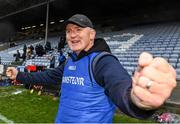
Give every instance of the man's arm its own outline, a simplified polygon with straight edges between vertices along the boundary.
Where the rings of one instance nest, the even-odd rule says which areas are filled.
[[[132,103],[132,101],[130,97],[132,86],[132,79],[125,69],[122,66],[117,59],[111,56],[106,56],[101,59],[100,60],[97,64],[94,71],[95,78],[97,82],[103,82],[102,86],[106,89],[105,90],[106,95],[110,97],[111,99],[120,110],[126,114],[133,117],[140,118],[146,118],[151,116],[154,112],[154,110],[147,111],[141,109]]]
[[[140,71],[136,71],[134,76],[133,74],[133,80],[131,80],[130,76],[126,76],[128,75],[127,73],[122,67],[116,59],[104,57],[104,61],[101,60],[101,65],[99,61],[99,67],[97,67],[98,72],[97,75],[99,74],[99,78],[101,82],[104,82],[104,86],[107,93],[117,106],[125,113],[129,114],[134,117],[147,117],[146,115],[153,112],[156,109],[163,105],[166,100],[168,99],[176,85],[177,85],[176,78],[176,72],[174,68],[164,59],[160,57],[153,58],[151,54],[144,52],[140,55],[138,63],[138,65],[142,68],[138,70]],[[123,107],[124,105],[125,109],[123,111]],[[128,104],[127,106],[124,104]]]
[[[30,73],[26,72],[17,72],[17,70],[11,67],[7,69],[7,73],[6,71],[8,77],[13,80],[16,79],[16,81],[21,82],[19,83],[30,84],[28,83],[35,84],[49,84],[47,83],[57,84],[61,82],[63,74],[64,64],[60,65],[62,66],[58,66],[58,67],[51,70],[49,70],[42,72],[34,72]]]

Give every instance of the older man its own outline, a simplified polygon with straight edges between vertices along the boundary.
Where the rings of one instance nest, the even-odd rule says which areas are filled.
[[[73,122],[80,123],[89,122],[110,123],[112,120],[116,106],[123,112],[130,116],[137,118],[146,118],[152,115],[157,108],[161,106],[170,95],[173,89],[176,85],[176,75],[175,71],[170,64],[169,64],[162,58],[152,58],[151,54],[145,53],[141,54],[139,60],[139,69],[132,78],[122,66],[119,62],[117,58],[112,55],[108,46],[103,39],[95,39],[96,32],[91,21],[86,15],[76,14],[69,18],[65,23],[66,33],[66,39],[69,46],[73,53],[72,52],[66,63],[50,71],[33,73],[23,73],[19,72],[14,68],[10,66],[7,70],[7,76],[11,79],[23,83],[56,83],[62,81],[61,88],[61,95],[58,113],[55,122],[59,123],[66,122]],[[103,56],[93,65],[94,59],[103,52],[108,52],[109,54]]]

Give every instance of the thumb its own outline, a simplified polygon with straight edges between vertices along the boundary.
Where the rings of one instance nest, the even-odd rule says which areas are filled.
[[[144,53],[141,53],[138,61],[139,66],[142,67],[146,66],[150,64],[151,64],[151,63],[153,60],[153,56],[150,54],[146,52],[142,52]]]

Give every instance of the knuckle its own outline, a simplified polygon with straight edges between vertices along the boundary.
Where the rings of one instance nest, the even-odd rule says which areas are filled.
[[[170,66],[169,64],[170,68],[171,71],[170,71],[174,78],[176,78],[177,73],[176,72],[176,71],[171,64]]]
[[[133,92],[136,93],[137,93],[138,89],[137,86],[134,86],[133,88]]]
[[[157,107],[161,106],[164,102],[164,99],[163,101],[162,97],[157,98],[159,99],[154,99],[154,103],[156,106]]]
[[[159,57],[155,57],[157,58],[154,58],[152,64],[150,65],[153,65],[155,67],[160,68],[158,67],[168,68],[169,66],[168,62],[163,58]],[[165,70],[164,68],[163,70]]]
[[[171,91],[172,90],[167,89],[161,96],[164,101],[166,100],[170,97]]]
[[[138,80],[137,84],[141,84],[139,83],[143,82],[143,77],[140,77]]]
[[[176,80],[171,80],[171,84],[172,88],[174,88],[178,85],[177,84]]]
[[[167,83],[168,81],[167,85],[171,88],[173,89],[177,86],[177,82],[175,78],[174,80],[172,77],[167,79],[168,80]]]
[[[134,86],[133,88],[133,92],[135,95],[139,95],[139,87],[138,86]]]
[[[177,82],[175,80],[173,84],[172,82],[173,89],[174,88],[177,86]]]
[[[139,79],[137,84],[142,87],[147,87],[145,86],[148,81],[150,80],[146,78],[147,77],[141,76]]]
[[[164,58],[160,57],[155,57],[157,58],[154,58],[153,62],[159,64],[167,64],[167,62]]]
[[[166,76],[168,79],[173,79],[174,78],[172,74],[171,73],[167,73]]]
[[[148,67],[143,68],[142,73],[144,75],[149,74],[149,72],[152,72],[152,68],[148,66]]]

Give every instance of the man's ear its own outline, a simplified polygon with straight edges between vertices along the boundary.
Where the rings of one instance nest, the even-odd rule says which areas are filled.
[[[93,29],[91,29],[90,35],[90,39],[93,40],[94,40],[96,35],[96,31]]]

